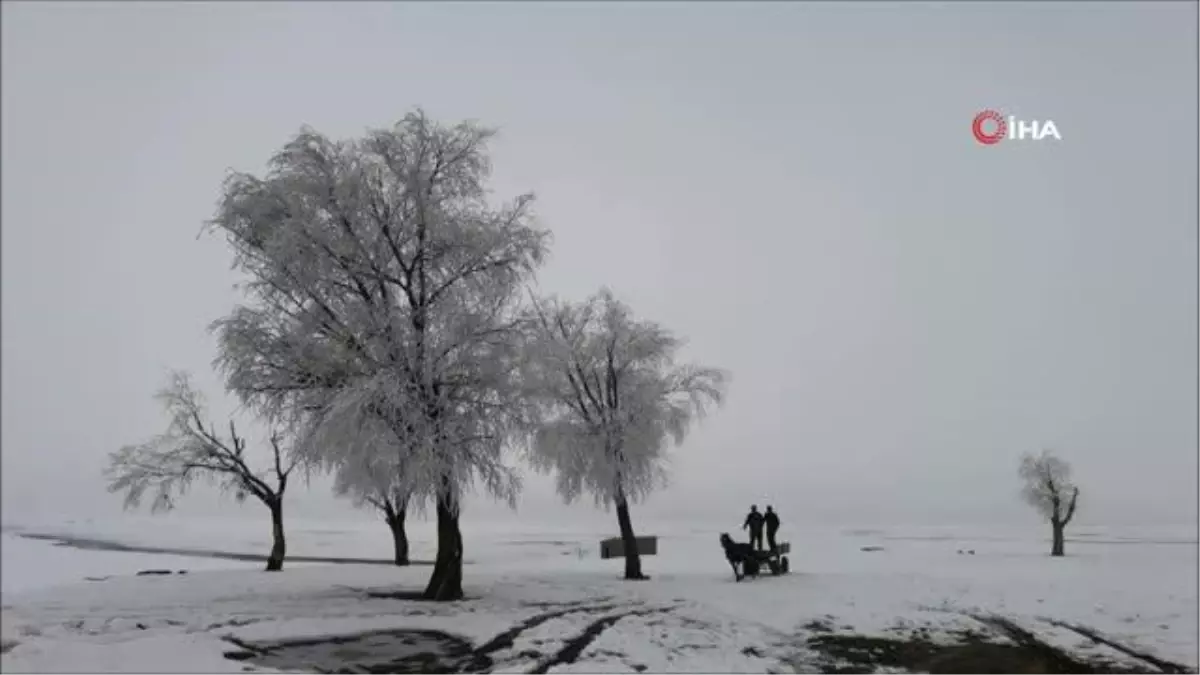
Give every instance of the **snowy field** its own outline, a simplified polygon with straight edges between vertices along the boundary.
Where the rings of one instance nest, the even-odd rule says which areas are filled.
[[[291,565],[278,575],[261,572],[256,562],[85,550],[20,537],[22,531],[101,539],[132,545],[264,553],[270,545],[256,522],[184,520],[170,517],[31,525],[3,534],[3,672],[268,672],[280,670],[391,672],[467,671],[474,672],[857,672],[915,670],[963,672],[953,661],[968,644],[994,664],[1019,647],[1042,661],[1022,672],[1174,672],[1197,667],[1197,548],[1195,527],[1126,530],[1077,528],[1065,559],[1051,560],[1037,531],[938,529],[784,529],[793,546],[792,574],[735,583],[717,543],[718,530],[646,524],[645,534],[660,534],[660,555],[643,559],[650,582],[622,582],[620,560],[599,560],[597,542],[607,531],[489,528],[465,522],[467,601],[436,605],[387,595],[422,588],[431,568],[360,564]],[[289,554],[387,559],[391,547],[385,527],[367,521],[350,525],[294,522],[289,528]],[[413,558],[432,558],[431,525],[412,523]],[[149,567],[188,571],[186,575],[136,576]]]

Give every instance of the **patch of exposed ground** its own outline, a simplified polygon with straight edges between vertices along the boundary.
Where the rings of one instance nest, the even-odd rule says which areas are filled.
[[[490,663],[475,664],[471,644],[460,637],[437,631],[407,630],[375,631],[365,633],[269,643],[250,643],[227,637],[227,641],[239,646],[242,650],[224,653],[226,658],[243,661],[278,670],[326,673],[434,673],[479,672],[481,666],[488,667]]]
[[[895,637],[873,636],[833,632],[829,621],[817,620],[803,627],[811,634],[803,643],[808,656],[804,665],[796,664],[798,670],[817,670],[823,673],[874,673],[884,668],[912,672],[935,673],[1031,673],[1055,674],[1076,673],[1177,673],[1196,672],[1180,664],[1170,663],[1100,636],[1097,642],[1138,660],[1136,664],[1115,662],[1098,657],[1067,652],[1040,639],[1030,631],[1003,617],[972,615],[987,631],[961,630],[933,638],[928,628],[915,628]],[[1082,635],[1089,636],[1089,628],[1072,627]]]
[[[226,653],[224,657],[274,669],[326,673],[479,673],[523,663],[532,665],[528,673],[545,673],[557,665],[574,663],[604,630],[626,617],[670,611],[670,608],[620,608],[614,604],[568,603],[528,618],[475,647],[462,637],[438,631],[405,629],[375,631],[310,639],[269,642],[249,642],[228,635],[224,639],[240,648]],[[565,640],[560,648],[550,653],[533,649],[512,653],[518,637],[530,630],[548,622],[573,614],[606,614]]]
[[[476,646],[464,637],[431,630],[397,629],[279,642],[247,642],[228,635],[225,639],[240,648],[225,657],[276,670],[328,673],[488,673],[498,671],[543,675],[557,668],[602,656],[608,663],[615,659],[639,673],[647,667],[612,649],[612,645],[593,645],[604,632],[627,618],[661,615],[645,622],[648,642],[666,652],[666,662],[687,651],[702,651],[715,646],[688,640],[677,631],[708,627],[697,619],[671,614],[675,607],[616,603],[605,597],[586,602],[537,604],[539,611]],[[799,635],[786,644],[743,647],[742,653],[803,672],[842,673],[909,672],[938,673],[1185,673],[1197,671],[1159,658],[1078,625],[1048,620],[1044,623],[1069,630],[1110,650],[1109,657],[1129,658],[1118,662],[1098,654],[1064,650],[1007,617],[969,614],[975,627],[947,632],[905,621],[880,635],[861,635],[828,614],[803,624]],[[546,632],[557,619],[580,614],[597,617],[585,625]],[[801,656],[779,660],[780,648]]]

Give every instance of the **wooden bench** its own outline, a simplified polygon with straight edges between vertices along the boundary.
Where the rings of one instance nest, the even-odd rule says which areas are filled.
[[[603,559],[618,558],[623,557],[625,553],[623,541],[620,537],[616,537],[603,540],[600,543],[600,557]],[[635,538],[637,553],[640,555],[657,555],[657,536],[641,536]]]
[[[782,542],[776,542],[777,544],[778,553],[781,555],[785,555],[790,553],[790,543],[781,541]]]

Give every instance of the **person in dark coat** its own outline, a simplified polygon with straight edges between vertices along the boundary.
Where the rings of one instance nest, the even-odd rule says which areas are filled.
[[[773,551],[777,550],[776,535],[780,525],[780,520],[776,512],[774,511],[772,506],[768,505],[763,520],[766,530],[767,543],[769,550]]]
[[[744,523],[743,529],[749,529],[751,544],[758,551],[763,551],[763,530],[764,520],[763,516],[757,509],[757,505],[752,505]]]

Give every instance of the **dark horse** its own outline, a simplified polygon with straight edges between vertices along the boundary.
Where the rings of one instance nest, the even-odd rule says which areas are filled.
[[[759,559],[750,543],[735,542],[728,533],[721,533],[720,538],[720,543],[735,575],[735,579],[739,581],[746,576],[757,577],[759,569]]]

